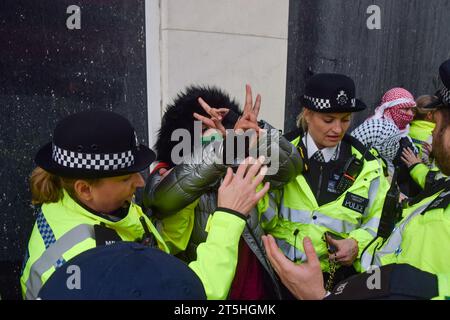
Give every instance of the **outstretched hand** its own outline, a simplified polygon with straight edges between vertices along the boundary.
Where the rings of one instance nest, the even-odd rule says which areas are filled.
[[[277,245],[274,238],[270,235],[262,237],[265,249],[271,264],[280,278],[282,282],[297,299],[308,300],[319,300],[324,298],[326,294],[320,263],[311,241],[309,237],[305,237],[303,241],[304,251],[307,258],[307,262],[298,265],[286,258]]]

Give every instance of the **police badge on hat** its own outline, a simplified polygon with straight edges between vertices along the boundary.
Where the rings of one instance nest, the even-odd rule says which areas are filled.
[[[341,90],[338,95],[336,101],[337,99],[338,104],[342,106],[346,105],[348,103],[348,99],[347,95],[344,90]]]

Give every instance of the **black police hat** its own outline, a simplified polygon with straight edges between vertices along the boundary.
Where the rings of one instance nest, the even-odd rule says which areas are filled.
[[[322,73],[320,74],[316,74],[310,78],[306,85],[304,94],[302,98],[302,102],[303,106],[311,110],[322,113],[358,112],[363,110],[367,107],[362,101],[355,98],[355,85],[352,79],[342,74],[334,74]]]
[[[150,248],[134,242],[118,242],[107,246],[102,246],[91,249],[76,256],[54,272],[41,289],[38,295],[38,299],[49,300],[205,300],[206,296],[203,285],[197,275],[182,261],[156,248]]]
[[[439,69],[439,74],[443,85],[441,89],[437,91],[435,95],[438,97],[438,100],[424,107],[424,108],[431,109],[439,107],[450,108],[450,59],[442,63]]]
[[[59,176],[77,178],[100,178],[124,175],[141,171],[148,167],[155,160],[155,155],[152,150],[138,142],[135,131],[128,120],[118,114],[108,111],[90,110],[80,112],[69,116],[61,120],[57,125],[53,134],[53,140],[41,148],[36,155],[35,160],[36,164],[49,172]]]

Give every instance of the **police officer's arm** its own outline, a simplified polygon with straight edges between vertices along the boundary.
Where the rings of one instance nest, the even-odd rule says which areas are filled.
[[[241,164],[238,169],[234,177],[230,167],[219,190],[218,199],[218,208],[210,220],[207,240],[197,248],[197,260],[188,264],[202,281],[208,299],[226,299],[234,276],[237,263],[239,239],[245,226],[245,219],[250,213],[255,204],[262,198],[269,188],[269,182],[259,191],[256,191],[257,186],[262,182],[267,167],[260,168],[262,163],[258,162],[252,166],[247,163]]]
[[[410,175],[415,182],[423,189],[430,187],[434,184],[437,179],[438,175],[440,172],[438,168],[433,168],[431,169],[424,164],[423,163],[419,163],[419,164],[412,166],[414,167],[409,168],[410,171]]]
[[[363,250],[376,235],[378,231],[378,228],[387,191],[389,190],[390,185],[387,179],[382,172],[381,166],[380,168],[378,176],[370,182],[369,191],[369,201],[368,206],[364,212],[361,221],[361,226],[357,229],[350,232],[348,237],[355,239],[358,244],[358,250],[357,259],[360,258]]]
[[[155,219],[155,223],[160,223],[161,227],[160,229],[160,233],[165,242],[169,248],[171,254],[177,254],[182,251],[185,251],[189,242],[192,232],[194,224],[195,216],[195,208],[198,204],[198,199],[175,214],[165,217],[161,219]]]
[[[409,173],[412,179],[424,190],[427,178],[427,177],[430,172],[430,168],[428,168],[425,164],[421,163],[418,163],[409,168]]]

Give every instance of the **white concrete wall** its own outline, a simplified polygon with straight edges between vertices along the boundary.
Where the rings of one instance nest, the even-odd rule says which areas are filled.
[[[288,0],[147,0],[147,2],[160,2],[160,39],[159,48],[151,48],[150,53],[157,49],[160,55],[160,75],[161,104],[162,110],[169,104],[179,91],[191,84],[199,84],[216,85],[226,90],[242,104],[245,97],[245,83],[251,84],[254,94],[260,93],[262,97],[261,118],[268,121],[278,128],[283,128],[286,78],[288,19]],[[153,108],[155,104],[148,106]]]

